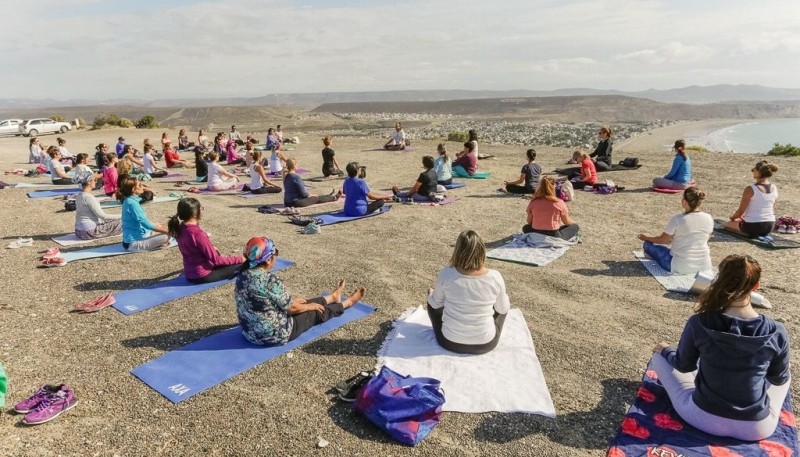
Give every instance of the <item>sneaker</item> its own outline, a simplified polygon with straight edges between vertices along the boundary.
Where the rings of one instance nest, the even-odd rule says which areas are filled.
[[[60,257],[60,249],[57,247],[53,247],[44,252],[46,253],[42,255],[41,260],[50,259],[58,257]]]
[[[375,372],[359,372],[358,374],[344,381],[337,383],[335,389],[339,392],[338,397],[341,400],[347,402],[354,402],[358,393],[365,384],[375,376]]]
[[[787,229],[786,233],[789,234],[797,234],[798,232],[798,227],[796,226],[788,226]]]
[[[304,234],[319,234],[321,230],[319,225],[313,222],[312,222],[302,228],[301,233]]]
[[[8,250],[9,249],[17,249],[23,247],[29,247],[33,246],[33,239],[31,238],[20,238],[16,240],[7,245]]]
[[[72,390],[65,385],[62,385],[60,390],[47,396],[23,418],[22,423],[28,425],[35,425],[44,423],[54,419],[64,412],[72,408],[77,403],[77,399]]]
[[[789,230],[787,226],[785,225],[779,225],[777,231],[779,233],[785,234],[788,233]]]
[[[58,267],[66,265],[67,262],[64,258],[60,257],[53,257],[55,258],[43,259],[39,264],[45,267]]]
[[[21,414],[27,414],[32,410],[46,397],[57,392],[61,389],[61,386],[46,385],[42,385],[31,397],[15,404],[14,411]]]

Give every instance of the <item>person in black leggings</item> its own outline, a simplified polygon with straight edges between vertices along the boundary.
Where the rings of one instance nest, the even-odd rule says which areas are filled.
[[[332,190],[330,194],[320,196],[308,194],[302,179],[296,172],[297,166],[297,160],[289,157],[286,161],[286,166],[284,172],[284,205],[287,207],[305,207],[321,203],[332,202],[338,200],[342,195],[342,191]]]
[[[609,127],[603,126],[598,133],[599,141],[595,151],[590,154],[589,156],[594,159],[595,167],[597,171],[606,171],[612,168],[612,156],[613,144],[610,138],[613,134],[612,130]]]

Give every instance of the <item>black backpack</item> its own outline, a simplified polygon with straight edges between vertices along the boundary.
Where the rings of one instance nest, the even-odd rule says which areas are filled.
[[[624,160],[619,162],[620,166],[631,168],[640,166],[639,165],[639,159],[636,157],[626,157]]]

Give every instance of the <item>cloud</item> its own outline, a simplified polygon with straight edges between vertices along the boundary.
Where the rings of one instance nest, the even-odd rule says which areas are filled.
[[[533,71],[540,72],[550,73],[569,72],[584,71],[599,64],[598,60],[586,57],[575,57],[577,58],[549,59],[542,62],[534,63],[531,67]]]
[[[713,54],[712,49],[707,46],[695,46],[685,45],[676,41],[672,41],[655,49],[645,49],[613,56],[613,60],[617,62],[630,63],[640,63],[648,65],[657,65],[677,63],[688,63],[700,61],[710,58]]]
[[[751,55],[756,53],[772,51],[782,49],[795,53],[800,51],[800,33],[785,31],[769,31],[746,36],[740,39],[740,47],[733,52],[733,55]]]

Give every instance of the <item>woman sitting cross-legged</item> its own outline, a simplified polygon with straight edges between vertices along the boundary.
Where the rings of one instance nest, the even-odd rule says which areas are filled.
[[[542,171],[541,166],[535,162],[536,156],[536,151],[533,149],[527,149],[526,156],[529,162],[522,167],[520,176],[517,180],[505,182],[505,191],[516,194],[533,194],[535,191],[539,183]]]
[[[427,311],[430,318],[436,340],[441,347],[453,352],[467,354],[484,354],[494,349],[499,341],[506,315],[510,308],[510,304],[503,278],[499,272],[485,267],[486,247],[477,233],[468,229],[459,235],[448,267],[440,273],[433,288],[429,290]]]
[[[245,338],[252,343],[259,345],[281,345],[293,340],[312,327],[342,314],[347,309],[359,301],[367,291],[363,286],[353,291],[347,299],[341,300],[345,283],[342,279],[333,292],[328,295],[308,300],[302,297],[290,295],[284,284],[276,274],[270,271],[278,257],[278,250],[272,240],[264,237],[254,237],[249,240],[244,250],[245,261],[236,280],[235,297],[238,318]]]
[[[673,149],[675,151],[672,166],[668,174],[661,178],[653,178],[653,187],[667,189],[681,190],[692,186],[692,169],[691,160],[685,150],[685,140],[676,140]]]
[[[76,237],[82,240],[91,240],[120,235],[122,231],[121,220],[121,215],[110,215],[104,212],[98,200],[92,193],[97,184],[97,179],[94,173],[76,175],[76,179],[82,187],[82,191],[75,198],[76,209],[75,220],[75,233]]]
[[[400,192],[398,186],[394,185],[392,189],[393,194],[399,198],[409,198],[418,201],[433,201],[431,196],[436,194],[437,188],[437,175],[433,168],[435,163],[433,157],[429,156],[423,156],[422,163],[425,171],[420,174],[417,179],[408,192]]]
[[[555,195],[555,183],[552,177],[546,176],[541,178],[539,186],[536,190],[532,199],[527,208],[527,223],[522,229],[523,233],[538,233],[567,240],[571,239],[578,234],[580,230],[578,224],[574,224],[571,219],[566,204]]]
[[[143,147],[143,151],[144,151],[142,160],[143,164],[142,171],[147,174],[154,178],[159,177],[164,177],[168,175],[168,171],[160,168],[155,165],[155,159],[153,153],[154,147],[150,144],[148,144]]]
[[[756,182],[745,188],[736,211],[724,225],[724,229],[753,238],[769,235],[774,228],[776,219],[774,208],[775,203],[778,197],[778,187],[770,183],[770,177],[779,170],[777,166],[767,161],[758,161],[751,171]]]
[[[123,247],[130,251],[141,251],[158,249],[169,245],[168,229],[161,224],[155,224],[149,220],[140,204],[141,200],[140,196],[144,191],[144,187],[136,178],[128,176],[121,179],[116,195],[118,200],[122,202],[122,212],[121,216],[122,222]],[[152,232],[159,233],[152,236]]]
[[[709,434],[749,441],[763,440],[773,434],[782,415],[781,410],[790,387],[790,339],[785,327],[771,318],[756,312],[750,302],[751,292],[760,287],[761,266],[749,256],[730,255],[720,263],[718,277],[701,296],[695,310],[695,314],[688,319],[676,348],[662,342],[653,348],[652,364],[676,411],[682,419],[698,429]]]
[[[714,229],[714,222],[712,216],[699,210],[701,203],[705,198],[705,193],[695,188],[689,188],[684,191],[681,203],[684,213],[673,216],[668,222],[661,235],[656,237],[650,237],[643,234],[638,234],[638,239],[644,241],[643,248],[644,252],[661,266],[664,270],[679,274],[690,274],[710,270],[712,266],[708,241]],[[663,246],[667,244],[671,247]]]
[[[69,167],[65,168],[61,162],[61,153],[57,146],[50,146],[47,151],[47,153],[50,157],[48,164],[48,170],[50,171],[51,183],[55,185],[70,185],[74,184],[72,177],[67,174],[70,169]]]
[[[471,176],[475,174],[478,166],[477,161],[477,154],[476,149],[477,145],[477,141],[469,141],[464,143],[464,149],[460,152],[456,154],[456,159],[453,163],[453,171],[456,176],[461,175],[462,176],[467,175]]]
[[[242,190],[244,191],[248,191],[254,194],[281,193],[282,189],[281,187],[271,182],[266,176],[263,165],[261,163],[261,151],[253,150],[254,151],[249,151],[252,156],[252,162],[248,166],[248,171],[251,181],[249,185],[245,185]]]
[[[284,205],[287,207],[304,207],[316,204],[336,201],[340,198],[342,194],[341,190],[337,192],[333,191],[328,195],[316,196],[318,195],[310,195],[306,189],[302,179],[296,172],[297,164],[296,159],[290,158],[286,160],[285,174],[283,179],[284,189]]]
[[[598,182],[597,171],[594,163],[585,151],[577,151],[573,154],[573,158],[579,159],[581,165],[579,173],[574,173],[570,178],[572,184],[575,189],[581,189],[587,186],[592,186]]]
[[[343,188],[345,197],[344,210],[346,216],[362,216],[373,212],[383,207],[385,201],[392,201],[392,195],[377,195],[371,192],[365,180],[358,176],[361,166],[356,162],[350,162],[346,166],[348,177],[343,184]]]
[[[222,256],[210,240],[208,235],[199,225],[204,208],[196,198],[182,198],[177,205],[177,213],[168,222],[169,235],[177,240],[178,246],[183,258],[184,274],[188,281],[197,284],[213,282],[233,278],[237,273],[244,260],[243,256]]]
[[[209,159],[207,181],[207,189],[213,191],[221,191],[230,189],[234,187],[238,184],[238,177],[227,171],[218,163],[219,155],[217,152],[212,152],[208,154]]]

